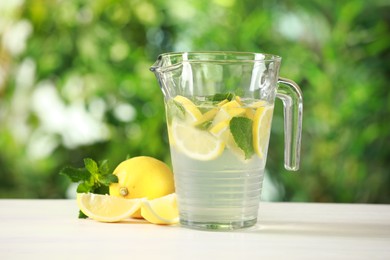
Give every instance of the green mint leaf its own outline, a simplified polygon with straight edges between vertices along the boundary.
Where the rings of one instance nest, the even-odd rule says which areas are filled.
[[[77,193],[85,193],[92,192],[93,185],[92,185],[87,182],[83,182],[79,184],[77,188]]]
[[[97,174],[99,171],[99,169],[97,163],[93,160],[89,158],[85,158],[84,161],[85,168],[93,175]]]
[[[68,177],[72,182],[76,182],[85,181],[89,179],[90,177],[90,173],[83,168],[64,167],[60,172],[61,175],[64,175]]]
[[[89,218],[88,217],[88,216],[84,214],[80,209],[79,212],[78,218],[83,219]]]
[[[118,177],[116,175],[110,174],[106,174],[108,175],[104,175],[100,176],[99,181],[101,183],[108,186],[112,183],[117,183],[118,181]]]
[[[106,160],[104,160],[100,162],[99,165],[99,172],[103,175],[111,174],[110,173],[110,169],[108,163],[108,161]]]
[[[254,153],[253,143],[253,139],[252,126],[253,122],[251,119],[244,117],[233,117],[230,122],[229,126],[235,142],[239,148],[243,150],[245,154],[245,159],[249,159]]]
[[[102,186],[98,186],[94,187],[94,188],[91,192],[91,193],[98,194],[109,194],[109,186],[103,185]]]
[[[118,182],[118,177],[110,172],[107,160],[104,160],[98,163],[96,163],[93,159],[85,158],[84,161],[84,168],[64,167],[60,172],[61,176],[62,175],[68,176],[72,182],[80,183],[77,188],[77,193],[86,193],[105,194],[109,194],[109,184]],[[85,214],[79,211],[79,218],[86,218]]]
[[[178,102],[173,99],[170,99],[167,103],[167,120],[169,124],[173,121],[171,120],[176,117],[180,119],[185,119],[186,113],[186,111],[182,104]]]
[[[183,116],[184,118],[186,111],[183,105],[175,100],[172,99],[173,103],[173,104],[177,109],[179,114]]]
[[[230,101],[234,99],[235,98],[235,94],[230,92],[226,93],[218,93],[212,96],[211,100],[214,101],[222,101],[226,99]]]
[[[198,125],[196,125],[197,128],[201,130],[207,130],[212,124],[212,120],[208,120],[210,121],[206,121]]]

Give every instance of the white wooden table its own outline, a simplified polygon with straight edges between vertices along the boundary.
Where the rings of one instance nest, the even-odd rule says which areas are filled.
[[[2,199],[0,203],[0,259],[146,259],[241,259],[390,259],[390,205],[334,204],[299,203],[262,203],[259,212],[259,222],[255,227],[243,230],[229,232],[201,231],[186,229],[179,226],[160,226],[142,222],[130,221],[109,224],[96,222],[92,220],[82,220],[77,218],[78,209],[74,200],[18,200]]]

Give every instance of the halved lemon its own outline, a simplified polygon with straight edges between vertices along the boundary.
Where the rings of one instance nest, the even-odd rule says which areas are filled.
[[[173,120],[171,129],[172,133],[172,137],[174,140],[176,147],[186,155],[193,159],[206,161],[207,160],[211,160],[216,158],[223,153],[225,143],[208,132],[199,129],[191,125]]]
[[[135,156],[137,157],[130,158],[120,163],[112,173],[118,177],[118,183],[111,183],[109,187],[109,195],[127,199],[143,198],[154,199],[169,194],[175,191],[173,174],[171,170],[164,162],[148,156]],[[131,217],[141,218],[140,211],[138,211]]]
[[[117,222],[129,217],[137,211],[141,206],[143,199],[126,199],[112,196],[108,195],[104,195],[89,193],[77,193],[77,203],[81,211],[90,218],[102,222]]]
[[[176,194],[172,193],[163,197],[151,200],[144,200],[142,204],[141,210],[141,214],[144,219],[154,224],[175,224],[179,222],[179,217],[176,199]]]
[[[189,99],[183,96],[179,95],[178,95],[174,97],[174,101],[175,101],[182,105],[185,110],[186,114],[186,118],[189,122],[193,122],[193,123],[197,122],[201,120],[203,116],[201,112],[195,104]]]
[[[253,137],[254,135],[253,141],[254,149],[257,154],[262,159],[267,148],[269,139],[270,132],[272,120],[273,110],[274,106],[263,106],[258,108],[257,108],[254,116],[253,129]]]

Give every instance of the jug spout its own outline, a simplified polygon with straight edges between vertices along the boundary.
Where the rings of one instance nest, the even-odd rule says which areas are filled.
[[[162,66],[162,55],[159,55],[157,59],[154,64],[150,67],[150,71],[156,73],[158,73],[159,70]]]
[[[162,58],[165,56],[160,54],[154,64],[150,67],[150,71],[154,73],[154,74],[157,79],[159,85],[162,92],[165,97],[169,96],[169,87],[167,83],[164,79],[165,72],[167,68],[168,67],[166,63],[166,59]],[[165,63],[164,61],[165,59]]]
[[[150,67],[150,71],[154,72],[157,75],[155,76],[160,75],[166,72],[171,72],[176,70],[180,70],[181,68],[182,63],[188,61],[188,53],[167,53],[165,54],[160,54],[154,64]]]
[[[163,54],[160,54],[154,64],[150,67],[150,71],[154,73],[157,79],[161,89],[165,97],[176,95],[177,90],[178,86],[185,86],[188,82],[192,82],[191,66],[189,64],[188,53],[167,53]],[[189,72],[190,77],[186,76]]]

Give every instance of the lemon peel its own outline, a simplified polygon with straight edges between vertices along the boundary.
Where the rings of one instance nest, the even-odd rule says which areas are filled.
[[[262,106],[257,108],[254,116],[253,125],[253,146],[256,153],[262,159],[267,148],[269,137],[272,120],[273,112],[273,106]]]
[[[169,167],[163,162],[154,158],[146,156],[138,156],[126,160],[120,163],[115,169],[113,173],[118,177],[118,183],[112,183],[109,187],[109,194],[117,197],[129,199],[140,198],[154,199],[175,192],[173,174]],[[140,211],[136,211],[132,217],[141,218]]]
[[[141,206],[144,199],[127,199],[106,195],[97,194],[89,193],[77,193],[77,203],[80,210],[87,216],[92,219],[102,222],[117,222],[129,217],[142,207]]]
[[[231,119],[231,118],[245,113],[246,109],[240,106],[242,106],[237,100],[233,100],[231,101],[226,103],[221,106],[218,112],[215,116],[213,122],[214,126],[223,121],[226,121]]]
[[[195,104],[189,99],[183,96],[179,95],[176,95],[173,100],[177,102],[183,107],[185,111],[187,116],[187,120],[193,123],[195,123],[201,120],[203,116],[201,112]]]
[[[176,199],[176,194],[172,193],[163,197],[151,200],[143,200],[141,208],[141,214],[143,218],[151,223],[156,224],[175,224],[179,222],[179,216]]]

